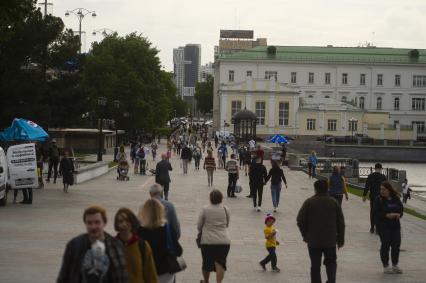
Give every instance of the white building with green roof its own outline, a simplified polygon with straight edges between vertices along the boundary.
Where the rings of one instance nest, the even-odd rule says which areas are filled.
[[[278,85],[285,85],[289,88],[297,90],[301,98],[313,99],[326,106],[329,101],[339,101],[350,106],[351,111],[355,109],[366,112],[389,113],[389,123],[406,127],[415,124],[418,135],[425,135],[426,111],[426,50],[368,47],[350,47],[266,46],[259,46],[254,48],[238,52],[218,55],[215,62],[214,117],[214,124],[217,129],[221,128],[225,122],[229,123],[233,112],[237,111],[239,106],[253,111],[264,123],[258,127],[266,133],[281,127],[283,131],[290,128],[295,132],[303,127],[303,121],[299,121],[294,117],[292,125],[280,125],[279,122],[284,110],[272,106],[277,97],[268,92],[261,96],[259,91],[250,87],[253,83],[245,83],[244,96],[240,102],[231,100],[230,96],[227,92],[232,85],[241,84],[251,81],[268,80],[276,81]],[[292,113],[299,111],[299,105],[292,102],[287,112]],[[347,121],[341,121],[338,131],[347,128]],[[287,95],[281,94],[282,98]],[[247,104],[247,100],[252,102]]]

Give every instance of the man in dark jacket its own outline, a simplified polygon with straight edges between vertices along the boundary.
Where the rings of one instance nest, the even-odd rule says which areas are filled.
[[[249,176],[250,194],[253,200],[254,209],[260,212],[261,208],[263,192],[263,187],[266,181],[267,176],[267,172],[266,168],[262,163],[262,158],[258,155],[255,162],[250,165]]]
[[[167,159],[167,155],[166,154],[162,154],[161,156],[162,160],[156,164],[156,183],[160,184],[163,187],[165,200],[168,200],[169,185],[171,181],[169,173],[169,171],[172,171],[172,167],[170,163]]]
[[[336,253],[336,244],[339,249],[344,246],[345,225],[343,213],[341,208],[335,199],[331,197],[327,194],[327,182],[324,180],[318,180],[314,183],[315,195],[304,202],[297,216],[297,224],[304,240],[307,244],[311,261],[311,283],[321,283],[321,262],[322,254],[324,254],[324,264],[326,268],[328,283],[336,283],[337,258]]]
[[[368,190],[370,193],[369,192],[370,204],[370,233],[374,233],[375,231],[375,219],[373,207],[374,207],[374,203],[375,199],[379,196],[380,190],[380,186],[382,182],[387,180],[386,176],[381,173],[382,169],[382,165],[380,163],[376,163],[375,166],[375,172],[371,173],[367,178],[363,194],[363,201],[365,202],[366,201]]]
[[[87,231],[87,233],[79,235],[71,240],[66,246],[59,275],[56,283],[102,282],[128,283],[128,275],[126,263],[122,248],[121,242],[104,231],[107,221],[105,208],[98,206],[90,206],[84,211],[83,218]]]
[[[192,155],[191,149],[185,144],[182,150],[181,155],[182,165],[183,169],[183,173],[186,174],[187,174],[188,167],[188,163],[191,161]]]

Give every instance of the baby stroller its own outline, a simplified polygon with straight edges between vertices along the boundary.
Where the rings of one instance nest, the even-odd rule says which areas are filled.
[[[118,173],[117,180],[123,181],[127,181],[129,180],[128,173],[129,169],[129,165],[127,161],[128,160],[123,160],[121,161],[120,161],[117,169]]]

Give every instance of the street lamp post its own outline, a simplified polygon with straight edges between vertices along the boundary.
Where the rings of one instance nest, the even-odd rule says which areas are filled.
[[[101,115],[100,116],[98,120],[99,137],[98,150],[97,161],[102,161],[103,147],[103,135],[102,131],[103,123]],[[98,101],[97,102],[98,106],[102,107],[103,108],[106,106],[107,102],[107,98],[105,97],[98,97]]]
[[[79,52],[81,55],[81,49],[82,45],[81,36],[82,33],[81,26],[82,21],[86,15],[91,14],[93,18],[97,16],[96,15],[95,11],[91,11],[84,8],[77,8],[73,10],[67,10],[65,14],[66,17],[68,17],[71,13],[78,17],[79,23],[79,29],[80,47],[80,52]]]
[[[111,34],[115,32],[116,31],[106,28],[99,28],[101,29],[94,30],[92,33],[93,36],[95,36],[100,32],[104,37]]]
[[[115,129],[115,140],[114,157],[114,161],[117,162],[118,148],[118,125],[117,120],[118,115],[115,115],[116,117],[114,125]],[[116,114],[117,113],[120,106],[120,101],[118,100],[114,100],[113,102],[114,108],[116,110]]]

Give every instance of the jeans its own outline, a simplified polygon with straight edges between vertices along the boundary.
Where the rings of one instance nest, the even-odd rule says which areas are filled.
[[[52,170],[53,167],[54,175],[54,181],[55,183],[58,175],[58,170],[59,160],[57,159],[51,159],[49,160],[48,171],[48,175],[47,180],[49,181],[51,176]]]
[[[207,170],[208,181],[208,185],[212,185],[213,181],[213,173],[214,169],[207,169],[206,172]]]
[[[323,262],[326,267],[327,279],[327,283],[336,283],[337,258],[336,251],[336,247],[330,248],[314,248],[308,247],[309,251],[309,254],[311,262],[311,283],[321,283],[321,264],[322,254],[324,254],[324,262]]]
[[[261,264],[264,265],[268,264],[270,262],[273,269],[277,267],[277,263],[276,248],[274,247],[268,247],[267,250],[269,254],[261,261]]]
[[[141,175],[145,175],[146,173],[146,161],[147,160],[144,159],[140,160],[140,173]]]
[[[33,193],[32,188],[23,188],[22,191],[24,200],[23,201],[25,202],[32,203],[33,195]]]
[[[188,169],[188,165],[189,161],[188,159],[182,159],[182,163],[183,171],[184,174],[187,174]]]
[[[233,196],[235,196],[235,188],[237,180],[237,174],[235,173],[229,173],[228,176],[228,184],[227,195],[228,197]]]
[[[376,197],[370,195],[370,229],[374,229],[376,225],[376,220],[375,218],[373,206],[374,206],[374,201]]]
[[[263,185],[252,185],[253,188],[251,194],[253,198],[253,204],[255,208],[257,206],[260,207],[262,203],[263,189]],[[258,201],[257,205],[256,206],[257,199]]]
[[[195,168],[198,169],[199,169],[200,161],[200,157],[196,157],[194,158],[195,164]]]
[[[316,166],[311,163],[308,163],[308,173],[309,177],[315,178],[315,172]]]
[[[224,169],[226,165],[226,156],[222,156],[223,165]]]
[[[399,261],[399,257],[401,241],[401,233],[399,228],[395,229],[384,228],[379,230],[379,232],[381,243],[380,254],[383,266],[386,267],[389,265],[389,249],[391,249],[391,257],[392,265],[397,265]]]
[[[277,185],[272,185],[271,183],[271,189],[272,201],[274,208],[278,207],[280,198],[281,186],[281,184]]]

